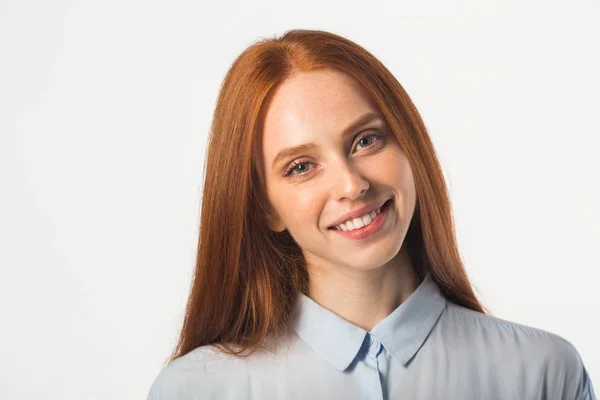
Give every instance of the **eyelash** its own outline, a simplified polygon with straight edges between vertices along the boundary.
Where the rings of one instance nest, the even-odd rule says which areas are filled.
[[[301,160],[296,160],[292,162],[284,172],[284,176],[288,176],[294,174],[292,173],[296,167],[306,164],[310,164],[310,162],[305,160],[299,159]],[[360,142],[362,139],[372,137],[377,138],[374,142],[365,147],[369,147],[373,145],[373,143],[381,139],[384,135],[384,133],[377,131],[370,131],[369,133],[363,134],[358,138],[357,142]],[[302,175],[307,172],[301,172],[293,175]]]

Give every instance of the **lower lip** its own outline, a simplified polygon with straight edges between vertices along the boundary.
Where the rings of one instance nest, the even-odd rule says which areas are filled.
[[[390,200],[386,203],[385,203],[381,211],[373,221],[368,225],[358,229],[353,230],[345,231],[339,228],[333,230],[333,232],[337,233],[347,238],[355,240],[362,240],[370,237],[374,235],[380,231],[383,226],[391,205],[392,201]]]

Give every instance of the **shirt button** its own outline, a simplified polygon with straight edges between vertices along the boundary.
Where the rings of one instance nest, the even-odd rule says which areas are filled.
[[[374,358],[376,358],[381,348],[381,344],[375,337],[370,334],[369,335],[369,340],[368,355]]]

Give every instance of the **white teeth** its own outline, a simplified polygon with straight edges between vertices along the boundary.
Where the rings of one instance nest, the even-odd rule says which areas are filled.
[[[365,225],[367,225],[371,223],[372,222],[372,218],[371,218],[370,214],[365,214],[362,219],[363,219],[364,226]]]
[[[380,208],[377,209],[366,214],[361,217],[352,219],[340,224],[335,227],[337,228],[346,231],[350,230],[359,229],[370,224],[377,216],[381,212]]]
[[[361,218],[354,218],[352,221],[353,224],[355,228],[361,228],[365,225]]]

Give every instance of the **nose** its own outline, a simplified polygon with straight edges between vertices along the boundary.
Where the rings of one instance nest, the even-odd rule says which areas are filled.
[[[345,198],[354,199],[359,198],[367,192],[370,186],[369,182],[351,161],[343,160],[333,166],[335,171],[332,175],[333,188],[332,192],[336,199],[341,199]]]

